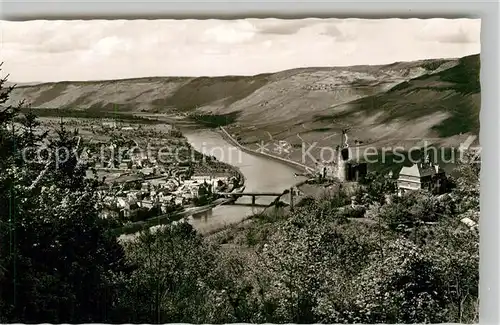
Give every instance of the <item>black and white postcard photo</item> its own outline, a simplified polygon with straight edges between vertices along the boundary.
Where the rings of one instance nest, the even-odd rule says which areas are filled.
[[[0,323],[180,323],[213,324],[241,323],[356,324],[479,323],[479,247],[481,147],[479,139],[481,19],[402,18],[394,19],[314,18],[294,19],[252,18],[244,19],[136,19],[0,20]]]

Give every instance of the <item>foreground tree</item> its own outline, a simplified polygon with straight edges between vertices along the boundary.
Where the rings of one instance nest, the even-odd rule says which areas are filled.
[[[338,212],[344,201],[328,197],[312,200],[284,218],[276,219],[265,236],[260,236],[262,242],[251,244],[259,249],[260,268],[255,269],[263,280],[259,322],[332,323],[404,323],[477,322],[478,310],[479,242],[478,235],[460,222],[464,212],[478,213],[478,174],[476,166],[459,165],[458,187],[452,195],[435,196],[427,192],[416,192],[402,198],[392,197],[392,202],[375,201],[382,206],[371,220],[341,218]],[[257,225],[248,230],[249,235],[256,233]],[[382,179],[378,179],[380,183],[389,183]],[[470,172],[461,173],[462,169]]]
[[[217,246],[209,245],[186,221],[171,225],[167,225],[159,229],[142,233],[134,240],[125,244],[127,256],[135,268],[134,272],[119,280],[122,290],[116,306],[117,310],[122,315],[120,321],[138,323],[152,322],[159,323],[175,322],[196,323],[227,323],[245,320],[245,302],[240,297],[245,288],[242,281],[244,276],[243,267],[237,258],[222,253]]]
[[[452,193],[454,196],[457,202],[458,211],[461,217],[468,217],[472,219],[476,222],[479,222],[480,200],[480,183],[481,161],[481,157],[472,151],[464,151],[461,158],[458,162],[456,169],[456,175],[452,180],[455,187]]]
[[[78,164],[74,135],[61,128],[55,139],[50,139],[39,129],[36,119],[32,114],[20,114],[21,108],[6,104],[14,87],[4,87],[6,80],[0,82],[0,262],[0,314],[4,322],[105,322],[111,318],[110,312],[117,291],[111,280],[114,274],[121,272],[124,268],[122,249],[106,228],[105,222],[99,218],[96,196],[96,184],[85,180],[82,171],[85,167]],[[45,147],[46,142],[50,144],[45,150],[47,159],[35,159],[34,152]],[[65,158],[56,159],[57,149],[69,153]]]

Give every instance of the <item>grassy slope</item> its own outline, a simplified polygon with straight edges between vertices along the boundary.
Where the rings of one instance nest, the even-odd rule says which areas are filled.
[[[449,138],[462,132],[478,133],[479,127],[480,88],[479,83],[479,54],[459,59],[428,60],[411,62],[402,62],[381,66],[363,66],[328,68],[303,68],[253,76],[202,77],[198,78],[176,77],[158,77],[123,80],[51,83],[18,87],[12,96],[15,101],[25,97],[34,108],[62,108],[98,111],[145,112],[165,113],[174,111],[189,112],[197,111],[200,116],[207,113],[223,116],[230,116],[235,123],[232,132],[239,133],[243,140],[250,143],[267,135],[264,131],[272,133],[274,138],[285,139],[293,143],[298,141],[296,134],[300,133],[304,139],[317,141],[345,126],[351,127],[351,139],[357,138],[366,142],[395,143],[406,137],[440,137]],[[220,117],[206,120],[220,121]]]

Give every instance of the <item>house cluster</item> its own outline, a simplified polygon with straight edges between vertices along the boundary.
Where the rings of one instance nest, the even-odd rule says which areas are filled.
[[[104,151],[105,156],[100,152],[93,153],[88,150],[82,157],[89,163],[90,168],[87,172],[87,177],[95,177],[96,171],[118,174],[136,175],[146,177],[160,177],[164,176],[179,177],[186,177],[189,173],[189,163],[177,163],[171,159],[168,161],[168,156],[160,162],[157,160],[154,154],[149,155],[145,152],[140,150],[120,151],[123,149],[117,149],[111,144],[108,151]]]
[[[93,151],[88,150],[84,157],[91,167],[87,171],[87,178],[103,178],[108,184],[103,186],[100,194],[104,207],[101,213],[104,218],[116,218],[124,222],[144,220],[151,217],[181,210],[190,205],[205,205],[217,197],[217,192],[225,192],[231,190],[239,181],[238,177],[228,177],[227,169],[223,174],[216,167],[212,167],[207,171],[200,171],[198,166],[188,162],[176,162],[174,158],[163,154],[161,159],[155,153],[155,149],[167,145],[179,146],[178,139],[171,139],[157,138],[155,131],[144,133],[143,141],[147,136],[148,150],[122,150],[127,147],[132,149],[139,145],[136,141],[123,138],[118,138],[110,144],[104,144],[109,150],[104,151],[99,147],[100,143],[93,143]],[[117,124],[113,121],[103,123],[102,128],[118,128]]]
[[[117,122],[113,120],[114,121],[108,121],[102,122],[102,129],[119,129],[123,131],[132,131],[137,129],[136,127],[130,126],[119,126]]]
[[[89,178],[97,177],[99,171],[100,172],[110,173],[118,177],[125,175],[131,175],[131,174],[144,177],[151,177],[174,176],[182,177],[187,174],[189,170],[189,166],[174,166],[171,168],[166,168],[165,166],[158,164],[154,158],[144,157],[137,158],[134,158],[125,162],[122,162],[115,164],[110,160],[103,162],[97,160],[89,159],[90,165],[91,166],[87,171],[86,176]]]
[[[234,186],[235,182],[234,178],[220,177],[214,177],[202,175],[198,175],[188,179],[171,178],[153,179],[141,182],[131,182],[128,185],[122,184],[120,190],[113,194],[108,191],[101,193],[104,205],[102,216],[106,218],[113,217],[126,221],[134,221],[147,219],[148,217],[155,216],[181,210],[188,205],[195,203],[197,199],[225,189]]]
[[[120,172],[134,172],[141,175],[146,176],[151,176],[155,175],[159,176],[163,175],[168,172],[164,167],[160,165],[154,157],[149,157],[143,154],[134,154],[124,159],[120,159],[118,163],[111,159],[105,162],[97,161],[95,163],[95,169],[100,170],[113,171]]]

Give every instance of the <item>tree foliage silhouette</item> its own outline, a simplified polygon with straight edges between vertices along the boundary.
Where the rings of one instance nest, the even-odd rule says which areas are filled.
[[[111,318],[110,312],[116,293],[112,276],[124,270],[123,249],[106,228],[105,221],[99,218],[96,196],[97,183],[84,179],[84,167],[78,163],[76,147],[76,135],[60,127],[55,137],[49,138],[46,133],[39,129],[39,123],[32,112],[20,113],[21,104],[15,106],[6,104],[14,87],[5,87],[6,78],[0,81],[0,196],[0,314],[3,322],[49,322],[54,323],[71,322],[105,322]],[[43,150],[47,153],[38,157],[32,153]],[[68,153],[66,157],[57,156],[58,151]]]

